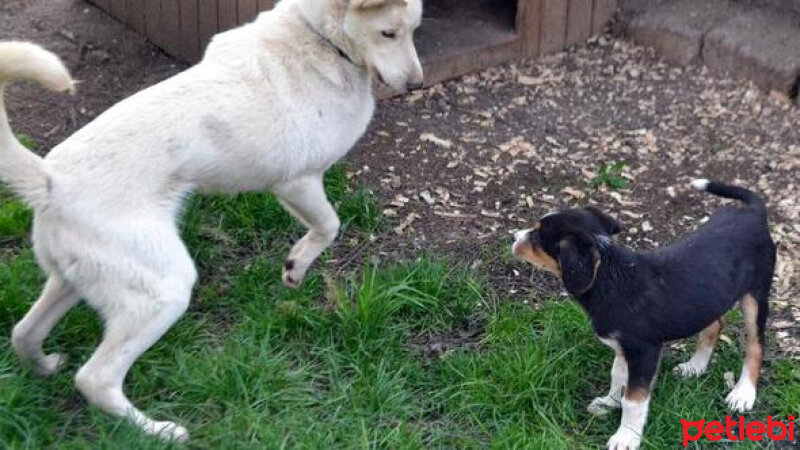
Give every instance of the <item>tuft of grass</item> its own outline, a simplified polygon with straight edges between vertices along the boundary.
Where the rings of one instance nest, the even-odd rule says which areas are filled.
[[[327,172],[325,176],[326,191],[329,199],[342,218],[343,227],[345,230],[352,227],[365,232],[374,232],[379,230],[383,217],[374,198],[374,194],[364,186],[352,187],[347,178],[347,173],[343,165],[337,165]]]
[[[32,151],[36,150],[37,145],[34,139],[30,136],[23,133],[19,133],[15,135],[17,139],[23,146]]]
[[[4,187],[0,186],[0,246],[9,243],[18,244],[23,239],[29,235],[33,215],[29,208]]]
[[[604,186],[610,189],[617,190],[624,189],[629,186],[629,180],[622,176],[622,172],[627,165],[628,164],[622,161],[617,161],[619,162],[607,163],[602,166],[595,177],[593,178],[592,183],[595,187],[600,187]]]

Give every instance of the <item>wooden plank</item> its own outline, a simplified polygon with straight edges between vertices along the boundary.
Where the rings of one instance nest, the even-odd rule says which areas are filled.
[[[237,16],[237,0],[218,0],[218,28],[220,32],[233,28],[237,25],[238,21]]]
[[[605,26],[613,17],[616,11],[617,5],[617,0],[595,0],[593,23],[592,27],[593,35],[602,32]]]
[[[126,0],[125,6],[127,15],[127,19],[126,22],[136,31],[140,33],[145,33],[145,21],[143,0]]]
[[[252,21],[255,17],[257,13],[257,0],[238,0],[238,15],[237,13],[238,23],[241,25]]]
[[[539,56],[539,51],[541,24],[542,0],[519,0],[517,12],[516,31],[519,37],[519,46],[522,56]]]
[[[517,42],[513,40],[503,42],[489,43],[482,47],[476,48],[461,52],[449,52],[429,56],[422,54],[421,58],[425,76],[425,86],[430,86],[439,82],[500,64],[519,57],[519,47]],[[387,98],[388,92],[379,92],[380,97]]]
[[[261,12],[271,10],[275,5],[275,1],[273,0],[258,0],[258,11]]]
[[[126,0],[111,0],[111,8],[110,13],[114,16],[119,20],[125,23],[128,23],[126,13]]]
[[[593,9],[593,0],[569,0],[568,19],[566,45],[568,46],[585,42],[592,35]]]
[[[199,40],[201,53],[203,52],[213,36],[218,32],[218,19],[217,15],[218,7],[218,0],[199,0]]]
[[[180,11],[179,0],[161,0],[160,30],[163,44],[162,48],[173,56],[180,56]]]
[[[565,49],[568,12],[568,2],[564,0],[542,0],[541,30],[540,41],[540,54],[554,53]]]
[[[180,54],[190,62],[198,62],[200,52],[199,45],[199,29],[198,0],[180,0],[180,48]]]
[[[150,40],[158,46],[164,47],[164,42],[162,38],[161,21],[161,4],[160,0],[145,0],[144,11],[145,33]]]

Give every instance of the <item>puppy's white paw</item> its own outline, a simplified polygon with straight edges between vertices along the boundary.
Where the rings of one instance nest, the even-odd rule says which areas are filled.
[[[304,267],[300,265],[293,259],[288,259],[284,265],[282,279],[285,286],[292,288],[297,288],[301,285],[306,273],[308,266]]]
[[[677,365],[674,370],[675,372],[684,377],[688,377],[699,376],[705,373],[707,369],[707,364],[704,365],[692,360]]]
[[[726,399],[726,402],[732,411],[743,412],[751,411],[756,399],[756,388],[747,380],[741,380],[729,394]]]
[[[598,397],[592,400],[592,401],[587,408],[588,412],[596,416],[600,416],[608,414],[612,409],[620,408],[620,401],[608,396]]]
[[[153,421],[144,427],[144,431],[148,434],[154,435],[166,440],[184,443],[188,441],[189,437],[189,433],[187,429],[172,422],[168,421]]]
[[[624,428],[617,431],[609,440],[607,444],[607,450],[638,450],[641,443],[641,436],[633,431],[626,428]]]
[[[46,357],[31,362],[32,369],[38,376],[49,376],[58,372],[65,364],[67,360],[67,356],[59,353],[54,353],[44,356]]]

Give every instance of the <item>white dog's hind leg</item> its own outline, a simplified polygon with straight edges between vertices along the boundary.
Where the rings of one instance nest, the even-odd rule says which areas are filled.
[[[171,422],[154,421],[135,407],[123,393],[123,382],[130,368],[137,358],[161,338],[170,327],[178,320],[188,307],[192,288],[196,277],[192,263],[187,254],[185,258],[181,257],[170,269],[175,271],[173,276],[164,273],[157,282],[133,288],[131,280],[119,281],[102,286],[94,285],[95,293],[105,293],[108,298],[95,301],[87,294],[89,303],[99,308],[105,319],[105,332],[103,340],[87,363],[76,373],[76,386],[91,404],[112,415],[129,418],[146,433],[181,442],[188,440],[188,430]]]
[[[39,375],[46,376],[57,372],[63,365],[66,360],[66,356],[59,354],[46,355],[43,351],[42,346],[44,341],[58,321],[74,306],[80,301],[77,293],[57,275],[52,275],[48,280],[40,297],[26,315],[14,328],[12,332],[12,344],[17,355]]]
[[[275,191],[284,206],[289,212],[309,229],[308,233],[294,245],[286,261],[283,272],[283,281],[287,286],[296,287],[301,283],[308,269],[321,253],[330,246],[337,236],[340,226],[340,221],[335,211],[327,199],[325,193],[321,173],[320,175],[302,178],[285,183],[278,187]]]

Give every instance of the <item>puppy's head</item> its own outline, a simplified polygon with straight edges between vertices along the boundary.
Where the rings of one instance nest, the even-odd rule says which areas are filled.
[[[612,236],[622,231],[622,225],[613,218],[593,207],[581,208],[547,214],[535,223],[533,228],[516,233],[513,248],[513,254],[538,268],[552,273],[561,278],[568,292],[576,296],[584,294],[594,285],[600,265],[600,248],[610,241]]]
[[[414,31],[420,26],[422,18],[422,0],[350,0],[344,24],[344,31],[373,75],[396,91],[401,92],[421,88],[423,83],[423,72],[413,40]]]

